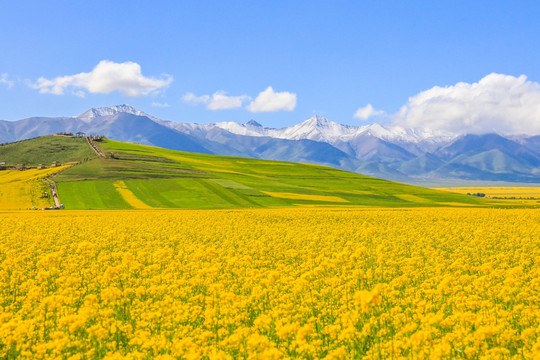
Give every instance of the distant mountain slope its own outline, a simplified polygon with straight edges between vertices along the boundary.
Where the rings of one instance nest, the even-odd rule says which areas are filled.
[[[75,117],[44,118],[37,117],[16,121],[0,121],[0,142],[14,141],[59,132],[81,132],[104,135],[113,139],[193,152],[312,163],[326,165],[388,179],[410,182],[429,180],[444,180],[455,181],[460,179],[520,182],[540,182],[540,136],[507,136],[498,134],[468,135],[463,136],[426,129],[409,129],[376,123],[364,126],[342,125],[317,115],[295,125],[278,129],[265,127],[253,120],[243,124],[232,122],[205,124],[175,122],[158,119],[126,104],[108,107],[91,109]]]
[[[534,136],[523,138],[522,142],[525,146],[534,151],[537,153],[539,153],[540,145],[540,135],[536,135],[538,136]]]
[[[150,145],[157,145],[176,150],[204,153],[213,153],[202,145],[198,139],[163,126],[157,123],[146,116],[123,113],[119,113],[113,115],[98,117],[90,123],[93,125],[86,130],[88,132],[101,134],[107,137],[117,139],[120,141],[128,141]]]
[[[263,159],[311,163],[337,167],[350,171],[354,171],[362,163],[359,160],[334,147],[329,144],[305,139],[303,140],[296,140],[278,139],[266,136],[247,136],[235,134],[218,127],[210,128],[203,134],[198,130],[189,132],[190,135],[198,134],[199,139],[203,139],[209,142],[208,148],[213,149],[212,144],[218,144],[225,145],[230,151],[220,150],[218,153],[223,155],[244,156]]]
[[[35,117],[17,121],[0,121],[0,141],[9,142],[62,132],[83,132],[88,134],[101,135],[125,141],[129,141],[152,145],[157,145],[178,150],[206,153],[212,153],[198,139],[164,126],[153,120],[145,114],[129,106],[121,106],[109,108],[92,109],[76,117],[68,117],[51,118]]]
[[[4,143],[18,141],[45,135],[53,134],[59,132],[75,132],[79,131],[81,124],[73,118],[57,117],[59,118],[35,117],[25,119],[16,121],[0,121],[0,141]]]
[[[484,135],[466,135],[459,138],[454,142],[438,150],[435,154],[445,163],[441,166],[431,171],[431,176],[439,178],[454,178],[474,180],[508,181],[521,182],[538,182],[540,175],[540,155],[525,146],[496,134],[488,134]]]
[[[461,154],[472,155],[496,149],[504,153],[511,155],[518,156],[522,159],[527,161],[533,166],[540,166],[540,157],[537,153],[518,143],[509,139],[503,137],[497,134],[486,134],[484,135],[467,135],[460,137],[453,142],[437,151],[436,154],[443,158],[452,158]]]
[[[424,174],[429,173],[439,168],[444,165],[443,161],[434,155],[430,153],[426,153],[416,157],[407,161],[402,162],[397,169],[403,174],[407,174],[410,176],[418,176]]]
[[[330,161],[328,156],[317,158],[315,162],[335,166],[340,168],[387,179],[412,182],[420,180],[474,180],[524,182],[540,182],[540,141],[535,137],[521,137],[521,144],[509,138],[494,134],[457,136],[453,134],[432,131],[424,129],[406,129],[378,124],[358,127],[338,124],[317,115],[305,121],[290,127],[279,129],[266,128],[254,121],[243,124],[231,122],[200,125],[196,124],[167,122],[163,124],[196,137],[211,138],[214,142],[230,143],[231,136],[224,132],[236,134],[234,142],[238,150],[250,156],[264,158],[277,158],[264,153],[253,153],[255,138],[264,138],[285,139],[291,141],[301,141],[310,140],[329,145],[340,150],[350,158],[345,161],[341,160],[338,165]],[[298,161],[298,152],[288,152],[291,161]],[[295,147],[300,150],[302,146],[296,142]],[[280,154],[279,160],[288,160]]]

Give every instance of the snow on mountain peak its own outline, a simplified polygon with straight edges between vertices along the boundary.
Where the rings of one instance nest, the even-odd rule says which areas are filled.
[[[323,127],[328,126],[332,124],[337,124],[319,115],[315,115],[310,118],[306,120],[298,125],[302,124],[305,126],[314,126]]]
[[[298,140],[299,139],[308,139],[318,141],[329,141],[335,138],[351,132],[351,127],[331,121],[319,115],[316,115],[296,125],[281,129],[275,129],[276,134],[274,136],[282,138]]]
[[[116,115],[122,113],[126,113],[138,116],[145,116],[153,120],[160,120],[139,110],[130,105],[124,104],[123,105],[119,105],[96,108],[90,109],[79,115],[75,117],[83,120],[89,120],[100,117]]]
[[[236,122],[231,121],[227,122],[222,122],[211,124],[217,127],[227,131],[234,134],[248,136],[265,136],[265,128],[261,125],[252,120],[245,124],[240,124]]]
[[[266,136],[283,139],[296,140],[307,139],[317,141],[321,141],[333,144],[337,142],[346,142],[364,136],[372,136],[384,140],[395,142],[408,142],[417,143],[425,141],[432,142],[446,141],[454,137],[454,134],[444,133],[427,129],[407,129],[397,126],[385,125],[378,123],[362,126],[345,125],[334,122],[318,115],[316,115],[300,123],[288,127],[275,129],[265,127],[253,120],[243,124],[232,122],[224,122],[212,124],[215,126],[235,134],[250,136]]]
[[[246,123],[242,125],[244,126],[248,127],[247,126],[260,128],[264,127],[262,125],[254,120],[251,120]]]
[[[445,142],[450,140],[456,138],[456,135],[451,133],[425,128],[404,128],[399,126],[385,125],[377,123],[374,123],[369,125],[359,128],[359,133],[372,136],[393,142],[403,142],[418,143],[426,141],[432,143]]]

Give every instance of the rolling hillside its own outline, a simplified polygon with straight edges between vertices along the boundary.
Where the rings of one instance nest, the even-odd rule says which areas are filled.
[[[12,143],[4,144],[0,146],[0,162],[5,162],[6,166],[14,166],[18,164],[23,164],[27,167],[34,167],[40,164],[48,166],[55,162],[60,164],[74,162],[82,162],[96,157],[96,154],[88,144],[85,138],[81,137],[51,136],[43,136]]]
[[[494,203],[484,199],[387,181],[318,165],[183,152],[155,147],[109,140],[94,143],[106,156],[98,158],[84,138],[73,138],[57,136],[45,136],[38,138],[0,146],[0,155],[16,163],[24,162],[28,167],[52,162],[77,164],[60,168],[45,169],[42,175],[54,173],[50,178],[56,183],[60,199],[67,209],[125,209],[178,208],[197,209],[283,207],[294,206],[367,206],[390,207],[445,206],[486,206]],[[21,171],[7,170],[2,172],[4,189],[26,186],[25,194],[31,194],[30,186],[44,190],[44,186],[30,170]],[[35,200],[36,196],[27,196],[23,202],[12,199],[17,192],[4,190],[6,196],[0,196],[4,209],[17,209],[43,205],[48,199]]]
[[[304,164],[182,152],[149,146],[106,140],[97,144],[107,156],[95,159],[67,169],[54,178],[62,201],[68,209],[189,208],[234,208],[300,206],[373,206],[396,207],[466,205],[481,205],[487,203],[481,199],[396,183],[318,165]]]

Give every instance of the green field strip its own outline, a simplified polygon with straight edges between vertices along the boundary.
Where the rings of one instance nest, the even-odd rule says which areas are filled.
[[[153,181],[143,180],[129,180],[125,182],[128,189],[140,200],[151,207],[160,208],[173,208],[178,207],[175,203],[169,200],[165,194],[168,183],[164,180],[153,179]]]
[[[211,192],[220,197],[231,205],[233,205],[236,207],[242,207],[249,206],[255,204],[248,202],[236,195],[231,191],[209,180],[198,180],[198,182]]]
[[[66,209],[133,209],[116,190],[112,182],[106,181],[77,181],[75,182],[67,182],[57,183],[60,200],[64,205]]]
[[[199,183],[199,180],[191,179],[150,179],[148,180],[134,180],[126,182],[127,186],[137,197],[150,206],[154,207],[173,208],[186,208],[190,209],[199,208],[223,208],[230,207],[230,203],[218,195],[213,192],[209,192],[205,186]]]

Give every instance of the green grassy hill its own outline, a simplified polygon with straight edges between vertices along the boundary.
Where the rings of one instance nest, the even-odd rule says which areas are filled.
[[[322,166],[245,158],[188,153],[141,145],[106,140],[98,144],[106,154],[111,155],[106,158],[96,158],[65,170],[55,177],[61,200],[68,209],[118,209],[141,208],[214,208],[270,207],[295,206],[354,206],[358,205],[392,207],[431,206],[471,206],[488,204],[484,199],[396,183]]]
[[[85,138],[77,137],[55,136],[43,136],[27,140],[6,144],[0,146],[0,162],[5,162],[7,166],[14,166],[18,164],[23,164],[28,167],[32,167],[41,164],[48,166],[55,161],[59,163],[80,162],[97,157],[95,153],[88,144]]]

